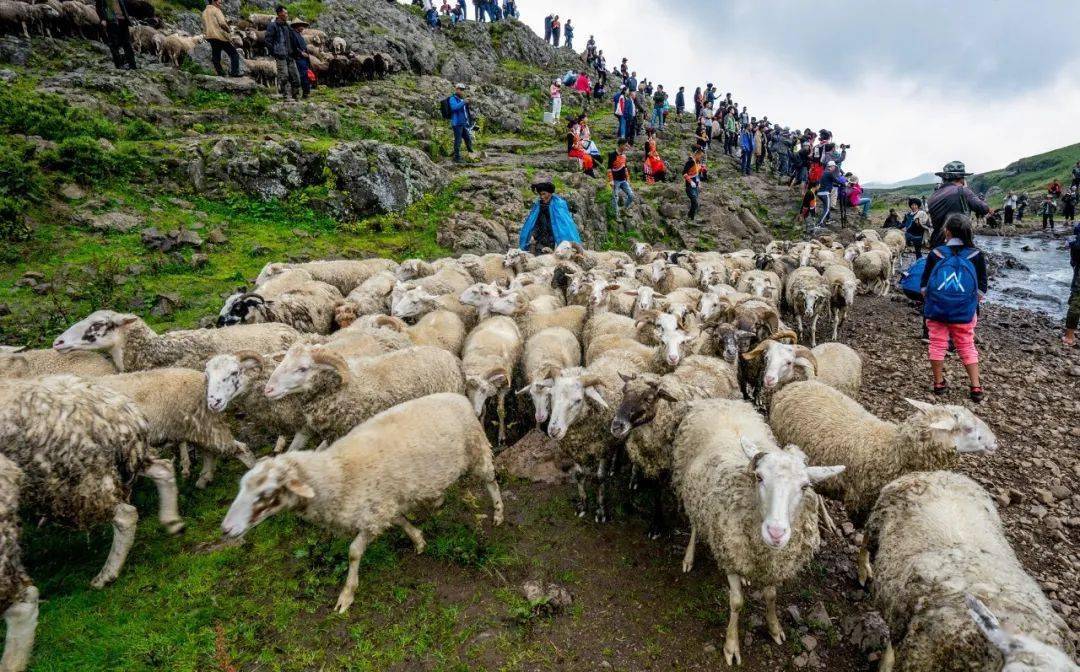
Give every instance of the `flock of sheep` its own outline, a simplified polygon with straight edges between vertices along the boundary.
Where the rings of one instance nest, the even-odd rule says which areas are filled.
[[[1011,549],[991,498],[975,481],[951,471],[962,453],[995,450],[993,432],[967,408],[908,400],[914,412],[900,424],[880,420],[855,401],[862,383],[862,361],[853,349],[835,340],[860,288],[885,293],[904,241],[867,229],[847,248],[827,238],[799,243],[773,242],[761,252],[667,252],[637,243],[631,253],[590,251],[569,244],[537,257],[522,251],[426,261],[346,260],[267,264],[251,289],[227,297],[216,328],[156,333],[139,317],[101,309],[68,328],[49,349],[0,353],[0,606],[8,625],[1,671],[20,670],[27,664],[35,631],[38,593],[19,561],[18,520],[47,518],[81,529],[111,520],[115,535],[105,565],[92,582],[97,588],[117,578],[132,543],[138,514],[128,498],[138,476],[153,479],[160,496],[159,520],[170,532],[182,529],[173,462],[156,451],[175,448],[186,476],[190,447],[203,457],[200,488],[212,479],[217,458],[234,457],[248,468],[222,524],[223,533],[237,538],[271,515],[290,508],[307,521],[352,536],[347,579],[335,606],[340,613],[351,607],[365,546],[388,527],[399,526],[422,553],[425,537],[406,517],[420,504],[436,503],[465,474],[478,476],[491,496],[494,526],[504,517],[485,424],[503,445],[509,427],[538,425],[574,463],[579,515],[608,520],[607,495],[621,460],[629,459],[633,481],[673,490],[692,529],[682,568],[691,572],[698,540],[707,544],[728,582],[730,611],[723,653],[729,664],[741,662],[739,623],[746,584],[761,588],[769,632],[778,644],[786,638],[776,607],[777,587],[797,577],[820,546],[819,526],[833,527],[821,496],[841,501],[867,540],[859,555],[859,577],[869,581],[893,635],[881,668],[913,671],[970,670],[1072,672],[1070,632]],[[243,418],[279,436],[273,454],[258,459],[232,432]],[[828,315],[834,340],[817,345],[818,320]],[[665,518],[658,496],[651,532],[658,532]]]
[[[22,34],[29,38],[32,32],[51,37],[69,36],[102,40],[104,33],[94,3],[83,0],[38,0],[32,3],[21,0],[0,0],[0,31]],[[366,80],[381,79],[394,70],[395,62],[390,56],[380,53],[360,53],[350,49],[345,38],[328,36],[324,31],[309,28],[303,33],[308,43],[311,67],[320,82],[334,86]],[[132,45],[136,52],[159,55],[162,62],[179,67],[185,58],[191,58],[196,47],[205,41],[203,35],[190,35],[182,31],[165,32],[150,3],[143,0],[130,0],[127,4],[135,22],[130,29]],[[276,79],[276,67],[273,59],[267,57],[264,39],[265,30],[274,15],[254,13],[245,20],[230,23],[232,44],[244,54],[245,69],[252,78],[267,86],[274,86]]]

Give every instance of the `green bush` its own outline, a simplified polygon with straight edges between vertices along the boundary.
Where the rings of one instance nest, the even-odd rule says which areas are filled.
[[[31,86],[18,83],[11,86],[0,87],[0,130],[7,134],[37,135],[49,140],[58,141],[78,135],[106,138],[112,140],[117,138],[117,130],[115,125],[99,115],[88,110],[70,106],[61,96],[38,92]]]
[[[32,200],[40,197],[44,191],[44,179],[34,159],[32,148],[27,143],[8,141],[0,142],[0,196],[19,199]]]
[[[69,137],[60,142],[55,149],[43,153],[42,162],[49,169],[65,172],[80,183],[88,184],[97,179],[115,175],[118,168],[117,163],[111,152],[95,139],[84,136]]]
[[[28,239],[30,230],[25,216],[26,202],[12,198],[0,196],[0,241],[9,242],[22,241]]]

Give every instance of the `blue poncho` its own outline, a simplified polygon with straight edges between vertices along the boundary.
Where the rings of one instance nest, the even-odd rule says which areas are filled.
[[[564,241],[568,241],[581,244],[581,239],[565,200],[558,196],[553,196],[549,207],[553,234],[556,245]],[[529,239],[539,216],[540,203],[538,199],[534,204],[521,230],[519,241],[519,247],[523,250],[528,248]]]

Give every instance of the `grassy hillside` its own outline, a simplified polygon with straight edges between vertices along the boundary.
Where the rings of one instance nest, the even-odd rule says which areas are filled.
[[[979,174],[972,177],[969,183],[975,191],[986,192],[995,189],[1002,191],[1027,192],[1042,191],[1049,182],[1055,178],[1060,179],[1067,187],[1071,170],[1080,159],[1080,143],[1030,157],[1024,158],[1010,164],[1002,169]]]

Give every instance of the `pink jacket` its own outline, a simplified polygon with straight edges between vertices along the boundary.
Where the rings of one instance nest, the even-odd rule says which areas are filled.
[[[584,74],[580,74],[577,79],[574,88],[577,91],[583,93],[588,93],[591,89],[588,77]]]
[[[849,203],[853,206],[858,206],[864,188],[859,184],[849,184],[847,188],[847,192]]]

